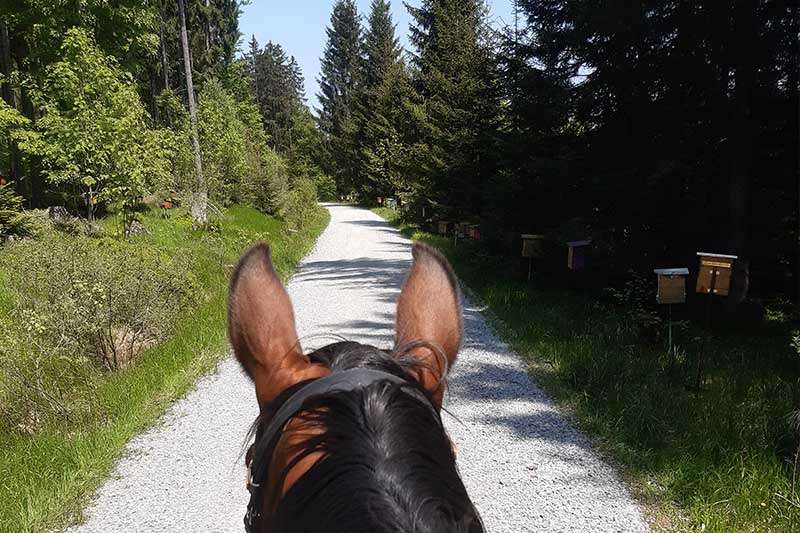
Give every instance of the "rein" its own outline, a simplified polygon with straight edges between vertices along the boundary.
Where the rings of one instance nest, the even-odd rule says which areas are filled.
[[[261,516],[258,506],[260,502],[262,487],[271,459],[266,452],[273,440],[281,433],[288,422],[301,410],[304,403],[310,398],[337,392],[346,392],[363,389],[376,382],[386,381],[400,385],[400,390],[420,401],[429,407],[441,425],[441,419],[439,413],[427,396],[418,389],[410,386],[409,381],[393,374],[369,368],[358,368],[336,372],[311,382],[293,394],[278,410],[253,446],[253,451],[248,468],[247,488],[251,495],[244,521],[245,529],[248,533],[252,531],[255,523]]]

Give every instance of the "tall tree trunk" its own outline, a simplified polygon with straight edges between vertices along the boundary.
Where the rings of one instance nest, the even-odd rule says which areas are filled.
[[[164,26],[163,22],[164,18],[162,17],[159,26],[160,50],[160,55],[164,89],[166,90],[170,89],[169,70],[169,64],[167,52],[167,45],[165,37]],[[162,13],[163,15],[163,8]]]
[[[730,252],[737,254],[742,254],[746,245],[748,197],[752,179],[753,145],[753,131],[752,116],[753,94],[757,81],[756,77],[754,55],[756,44],[756,20],[757,0],[747,0],[736,3],[734,28],[735,42],[735,65],[736,69],[734,95],[731,151],[731,183],[729,209],[730,217]]]
[[[8,80],[8,77],[12,70],[11,49],[10,37],[7,24],[0,18],[0,45],[2,52],[0,55],[2,72],[6,80],[3,84],[2,95],[3,100],[11,107],[19,111],[20,107],[16,92],[11,86]],[[19,154],[15,143],[10,140],[6,140],[9,144],[9,178],[14,181],[13,186],[17,193],[22,193],[22,187],[19,174]],[[1,172],[6,169],[0,169]]]
[[[755,59],[754,55],[757,41],[757,29],[756,25],[758,0],[743,0],[736,3],[734,14],[734,63],[736,68],[733,101],[733,116],[731,132],[731,175],[729,205],[730,225],[729,251],[739,256],[733,268],[729,297],[726,302],[726,310],[731,311],[746,298],[748,290],[749,262],[746,253],[749,219],[749,196],[752,183],[753,159],[754,152],[753,115],[754,95],[758,81],[756,76]]]
[[[795,119],[790,119],[788,129],[790,133],[789,138],[794,138],[796,143],[797,157],[796,164],[798,200],[797,211],[797,234],[796,281],[798,293],[796,303],[800,307],[800,6],[796,1],[791,8],[791,22],[790,27],[791,43],[787,66],[788,76],[788,99]]]
[[[178,0],[180,22],[181,26],[181,40],[184,58],[185,74],[191,129],[191,135],[195,158],[196,174],[196,191],[192,194],[191,211],[195,224],[203,226],[207,225],[207,211],[208,197],[205,180],[203,175],[202,160],[197,128],[196,104],[195,103],[191,64],[185,16],[184,0]]]

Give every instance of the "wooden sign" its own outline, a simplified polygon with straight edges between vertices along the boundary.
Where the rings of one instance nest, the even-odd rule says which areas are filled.
[[[661,304],[668,304],[685,303],[686,299],[686,277],[689,273],[688,268],[672,268],[670,269],[658,269],[654,270],[658,277],[657,303]]]
[[[731,279],[732,267],[734,262],[739,256],[698,252],[697,254],[700,258],[700,263],[697,280],[696,289],[696,293],[711,294],[725,296],[729,294]]]
[[[592,240],[581,240],[579,241],[572,241],[567,243],[568,249],[568,268],[573,271],[584,270],[586,263],[586,259]]]
[[[530,258],[535,257],[540,257],[543,251],[544,235],[528,234],[522,234],[522,257],[526,257]]]

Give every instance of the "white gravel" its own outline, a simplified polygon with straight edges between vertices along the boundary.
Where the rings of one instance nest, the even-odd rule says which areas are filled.
[[[559,531],[647,531],[641,513],[616,473],[593,452],[586,439],[563,418],[546,394],[531,380],[517,356],[493,334],[475,306],[466,298],[464,304],[466,339],[452,378],[447,407],[461,422],[445,414],[445,421],[458,450],[459,467],[468,489],[490,532]],[[244,484],[244,469],[239,457],[244,435],[257,413],[253,389],[230,356],[220,364],[218,372],[201,380],[195,390],[174,405],[157,425],[131,441],[125,454],[86,512],[87,522],[69,532],[142,531],[240,531],[248,497]],[[394,303],[410,260],[410,242],[373,213],[351,207],[331,205],[332,222],[290,283],[289,290],[295,306],[299,331],[307,350],[333,341],[318,336],[334,334],[386,348],[391,344]]]

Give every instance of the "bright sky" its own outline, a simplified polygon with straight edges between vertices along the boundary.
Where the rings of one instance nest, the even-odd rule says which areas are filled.
[[[317,79],[319,75],[320,60],[326,41],[325,30],[329,23],[334,0],[251,0],[251,5],[244,7],[239,23],[242,34],[241,47],[244,51],[253,34],[262,47],[269,40],[281,44],[289,56],[294,55],[302,69],[306,80],[305,88],[311,107],[317,107],[316,95],[319,90]],[[490,17],[496,27],[513,23],[512,10],[513,0],[487,0],[491,10]],[[392,11],[398,34],[404,47],[408,47],[407,35],[410,17],[401,0],[391,0]],[[369,13],[370,0],[357,0],[358,9],[364,23]],[[419,0],[407,0],[412,5],[419,5]]]

